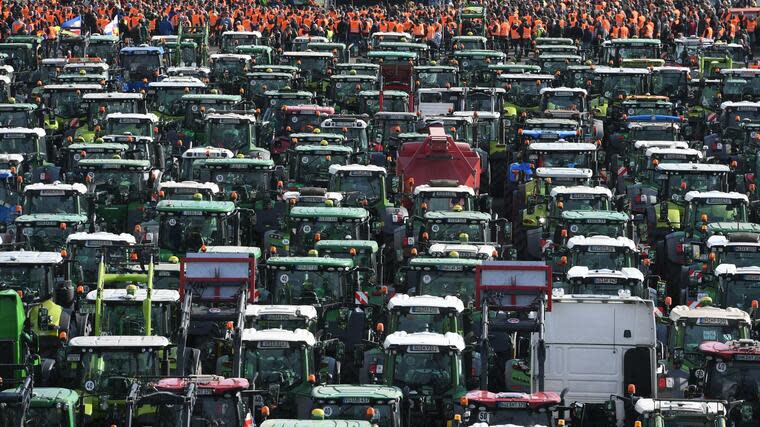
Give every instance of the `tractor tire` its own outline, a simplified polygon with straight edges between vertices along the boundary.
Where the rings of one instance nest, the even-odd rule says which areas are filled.
[[[508,170],[508,166],[504,159],[497,159],[497,161],[491,163],[491,179],[490,194],[494,197],[500,197],[505,196],[505,186]]]

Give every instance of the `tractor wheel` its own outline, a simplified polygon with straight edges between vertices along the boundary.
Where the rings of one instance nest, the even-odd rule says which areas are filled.
[[[501,197],[505,195],[505,186],[507,175],[507,163],[502,159],[491,163],[491,179],[490,194],[494,197]]]

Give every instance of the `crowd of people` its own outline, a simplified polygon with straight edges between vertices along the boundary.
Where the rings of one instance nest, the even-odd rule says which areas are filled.
[[[228,30],[260,32],[271,39],[273,46],[287,48],[290,41],[300,35],[319,35],[335,41],[360,43],[372,33],[379,31],[405,31],[435,47],[468,30],[458,27],[456,17],[461,4],[439,0],[429,0],[433,4],[385,2],[373,5],[295,5],[293,1],[261,0],[259,4],[237,0],[216,0],[205,2],[195,0],[151,2],[143,0],[134,0],[130,3],[104,2],[83,3],[68,1],[46,0],[35,2],[18,2],[4,3],[0,37],[18,34],[35,34],[47,39],[55,38],[64,22],[80,16],[82,32],[103,33],[105,27],[117,18],[119,35],[136,43],[146,42],[150,36],[176,34],[180,25],[189,26],[209,25],[212,37]],[[520,2],[499,2],[491,0],[488,6],[487,33],[495,48],[506,51],[523,46],[534,38],[544,36],[573,38],[588,48],[610,38],[659,38],[666,44],[680,36],[697,36],[744,44],[749,48],[756,43],[757,18],[747,15],[740,16],[729,12],[730,7],[751,6],[744,0],[737,2],[697,0],[601,0],[589,1],[567,0],[536,0]]]

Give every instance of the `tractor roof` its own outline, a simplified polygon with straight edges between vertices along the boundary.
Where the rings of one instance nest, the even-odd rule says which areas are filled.
[[[677,72],[682,73],[680,72],[686,73],[690,72],[690,68],[688,67],[674,66],[661,66],[659,67],[653,67],[652,70],[653,73],[664,72]]]
[[[611,190],[608,188],[600,186],[593,187],[581,186],[558,186],[551,189],[550,197],[556,197],[559,195],[571,195],[571,199],[573,194],[592,194],[596,195],[605,196],[610,199],[612,196]]]
[[[29,264],[33,265],[48,264],[57,264],[61,263],[63,259],[58,252],[44,252],[22,251],[10,251],[6,252],[0,252],[0,264]]]
[[[253,36],[259,38],[263,37],[262,36],[261,32],[257,31],[225,31],[222,33],[222,37],[227,36]]]
[[[725,415],[727,411],[723,403],[718,401],[671,400],[662,400],[647,398],[641,398],[636,400],[634,407],[635,411],[640,414],[650,414],[655,412],[664,414],[667,418],[669,412],[674,412],[680,415],[692,415],[713,416],[721,414]]]
[[[215,147],[193,147],[195,148],[190,148],[184,151],[182,155],[182,159],[189,158],[201,159],[218,158],[233,158],[234,156],[231,150],[225,148]]]
[[[700,351],[706,353],[725,359],[732,359],[736,361],[744,361],[757,363],[760,362],[760,342],[749,339],[740,339],[737,341],[731,341],[724,343],[713,341],[702,342],[699,347]]]
[[[123,336],[114,335],[110,336],[79,336],[72,338],[69,342],[69,347],[76,348],[103,348],[115,350],[124,349],[157,348],[163,348],[169,346],[170,342],[168,338],[161,336]]]
[[[731,201],[742,201],[748,204],[749,200],[746,194],[735,192],[707,191],[705,192],[695,191],[690,191],[685,194],[684,199],[685,201],[690,202],[697,199],[708,199],[707,204],[723,204],[726,200]],[[717,199],[717,202],[713,199]]]
[[[356,164],[344,165],[334,164],[329,166],[329,173],[333,175],[340,173],[359,176],[366,175],[367,173],[372,174],[379,174],[386,175],[387,173],[386,168],[374,165],[362,165]]]
[[[275,316],[302,317],[311,320],[316,320],[318,315],[315,307],[310,305],[270,305],[248,304],[245,310],[245,317],[252,317]]]
[[[671,172],[675,173],[679,172],[694,173],[728,173],[730,170],[729,166],[720,164],[689,163],[672,163],[662,164],[662,163],[657,166],[657,171],[666,173]]]
[[[532,407],[534,408],[559,404],[562,400],[559,394],[552,392],[540,392],[532,394],[513,392],[504,392],[496,393],[488,391],[476,390],[468,392],[465,397],[477,405],[486,403],[497,404],[501,402],[507,403],[502,407],[519,409],[525,407]]]
[[[436,186],[424,184],[423,185],[419,185],[414,188],[414,195],[417,195],[421,193],[442,192],[451,193],[466,193],[471,196],[475,195],[474,191],[471,187],[463,185],[445,186]]]
[[[197,389],[210,390],[212,394],[224,394],[248,389],[250,385],[247,379],[243,378],[226,378],[214,375],[198,375],[184,378],[164,378],[159,380],[155,385],[157,390],[180,391],[184,390],[188,383],[195,383]],[[203,395],[206,393],[198,393]]]
[[[307,218],[322,217],[346,219],[364,219],[369,217],[369,213],[365,208],[343,207],[299,206],[295,206],[290,211],[288,215],[292,218]]]
[[[173,76],[165,79],[161,81],[154,82],[150,82],[148,86],[150,88],[203,88],[207,86],[199,79],[195,77],[187,77]]]
[[[715,275],[719,276],[728,275],[747,275],[756,276],[760,281],[760,267],[756,266],[744,267],[738,267],[734,264],[719,264],[715,269]]]
[[[109,92],[105,93],[87,93],[82,96],[83,101],[98,101],[121,100],[141,100],[145,98],[145,95],[141,93],[121,92]]]
[[[223,60],[237,60],[242,62],[246,62],[252,59],[250,55],[242,54],[236,54],[229,53],[225,54],[213,54],[209,56],[210,61]]]
[[[201,102],[214,101],[220,103],[232,103],[232,104],[241,102],[242,98],[240,95],[212,94],[186,94],[181,96],[181,101],[197,102]]]
[[[61,214],[27,214],[16,217],[15,222],[20,223],[41,223],[37,226],[48,226],[59,225],[59,223],[78,223],[82,224],[86,222],[88,218],[85,214],[74,214],[65,213]]]
[[[93,153],[97,152],[114,151],[125,151],[129,149],[128,144],[101,142],[103,143],[87,142],[82,143],[75,143],[71,144],[63,148],[73,152],[80,151],[84,151]]]
[[[70,408],[78,404],[79,398],[79,394],[74,390],[56,387],[34,387],[30,404],[31,408],[51,408],[55,407],[59,404],[68,404]],[[3,391],[8,393],[9,390]]]
[[[150,160],[126,159],[101,159],[88,158],[80,160],[77,164],[78,167],[84,169],[121,169],[140,170],[144,171],[151,168],[151,164]]]
[[[413,268],[418,267],[436,267],[440,271],[448,271],[455,267],[463,268],[480,266],[483,260],[452,257],[424,257],[416,257],[409,260],[409,266]]]
[[[613,278],[627,280],[634,280],[642,282],[644,281],[644,275],[636,268],[625,267],[620,270],[611,270],[607,269],[591,270],[587,267],[583,266],[574,266],[568,270],[567,277],[569,280],[574,279],[603,278]]]
[[[129,245],[133,245],[137,242],[134,236],[126,233],[117,234],[105,232],[99,232],[91,233],[80,232],[76,233],[73,233],[68,236],[66,240],[66,244],[73,242],[86,242],[88,247],[97,244],[98,246],[109,245],[113,243],[123,243]]]
[[[83,184],[79,183],[69,184],[64,184],[57,181],[51,184],[41,183],[30,184],[25,187],[24,191],[55,191],[76,192],[80,194],[87,194],[87,187]]]
[[[749,324],[751,321],[750,315],[746,312],[735,307],[724,308],[720,308],[712,306],[697,307],[693,308],[685,305],[680,305],[671,309],[669,316],[670,319],[675,322],[682,319],[700,319],[709,318],[735,320]]]
[[[464,306],[462,301],[458,298],[454,296],[445,296],[445,297],[426,295],[416,296],[412,296],[405,294],[396,294],[387,302],[387,309],[392,310],[395,308],[411,308],[415,307],[436,308],[450,309],[460,313],[464,311]],[[421,310],[418,314],[426,314],[426,312]]]
[[[629,216],[624,213],[616,211],[588,211],[568,210],[561,213],[563,220],[567,220],[571,221],[578,220],[583,220],[591,222],[602,221],[617,221],[624,222],[629,220]]]
[[[311,393],[312,399],[323,399],[362,398],[387,401],[393,399],[400,400],[403,396],[402,390],[397,387],[374,384],[351,385],[345,384],[332,384],[328,385],[320,385],[313,388]],[[369,401],[365,402],[361,401],[355,403],[370,403]]]
[[[585,151],[592,152],[597,150],[597,145],[590,143],[580,143],[558,142],[533,142],[528,145],[528,150],[535,151],[558,152],[565,152],[576,151],[580,152]]]
[[[176,182],[178,181],[168,181],[159,183],[158,188],[159,191],[163,189],[175,189],[198,190],[206,190],[211,192],[215,194],[220,191],[218,186],[216,183],[208,182],[184,181]]]
[[[587,95],[587,91],[581,88],[559,87],[554,88],[546,87],[541,89],[539,93],[540,95],[549,94],[572,95],[576,94]]]
[[[462,219],[474,221],[482,221],[486,222],[491,220],[491,215],[485,212],[477,211],[466,211],[431,211],[425,212],[424,217],[425,220],[440,222],[441,221],[445,222],[447,221],[454,220],[453,222],[459,222],[455,220]]]
[[[181,213],[186,211],[197,212],[222,213],[231,213],[235,211],[236,207],[234,202],[226,201],[209,201],[187,200],[160,200],[156,206],[156,210],[160,212],[166,212]]]
[[[342,269],[346,270],[354,267],[354,262],[350,259],[312,256],[274,256],[267,259],[266,264],[269,268],[284,267],[302,267],[315,266],[327,269]]]
[[[474,120],[477,119],[481,121],[488,120],[495,120],[500,118],[501,114],[499,112],[481,111],[477,111],[470,110],[466,111],[457,111],[453,112],[454,117],[465,117],[470,118]]]
[[[246,121],[251,122],[255,122],[256,118],[253,114],[249,115],[240,114],[234,113],[210,113],[205,116],[205,120],[210,121],[214,120],[218,120],[223,122],[233,120]]]
[[[353,154],[353,148],[348,146],[338,145],[317,145],[305,144],[301,145],[299,144],[294,149],[297,153],[306,155],[310,154],[314,155],[327,154]]]
[[[627,248],[633,251],[637,251],[636,244],[630,239],[620,236],[614,238],[612,237],[601,235],[587,237],[583,236],[575,236],[569,239],[567,243],[568,249],[572,249],[575,246],[609,246],[619,248]]]
[[[103,301],[114,302],[141,302],[147,300],[147,290],[139,288],[135,291],[134,295],[129,295],[126,289],[103,289],[102,297]],[[155,303],[167,303],[178,302],[180,298],[179,292],[175,290],[165,289],[152,289],[151,301]],[[97,290],[92,290],[87,295],[87,301],[94,302],[97,298]]]
[[[633,146],[637,149],[646,149],[655,147],[668,148],[688,149],[689,147],[687,142],[683,141],[636,141]]]
[[[100,91],[104,88],[98,84],[78,84],[72,83],[70,84],[53,84],[45,85],[43,89],[46,91],[54,91],[58,90],[62,91],[71,90],[83,90]]]
[[[554,75],[550,74],[523,73],[510,73],[508,74],[502,74],[498,76],[498,80],[523,80],[530,81],[545,80],[549,81],[554,79],[555,77]]]
[[[2,153],[4,154],[0,154],[0,162],[6,163],[22,163],[24,159],[23,155],[21,154],[12,154]]]
[[[111,113],[106,116],[106,120],[123,120],[121,119],[130,120],[146,120],[152,123],[158,123],[159,119],[155,114],[151,113],[147,113],[143,114],[139,113],[125,113],[117,112],[115,113]]]
[[[432,346],[435,347],[442,347],[454,349],[459,351],[463,351],[465,347],[464,340],[460,334],[449,332],[445,334],[426,332],[409,333],[402,331],[392,333],[385,338],[383,345],[385,349],[392,347],[406,347],[413,351],[415,346],[419,346],[424,348]]]
[[[13,128],[0,128],[0,136],[7,134],[32,134],[41,137],[47,136],[45,130],[41,128],[29,128],[15,127]]]
[[[749,109],[753,110],[760,109],[760,102],[740,101],[727,101],[720,104],[720,110],[724,110],[728,108],[742,108]]]
[[[701,161],[703,157],[702,152],[695,149],[689,148],[661,147],[652,147],[646,149],[645,155],[648,157],[652,157],[654,155],[660,155],[666,158],[670,156],[678,158],[682,158],[693,157],[700,161]]]
[[[379,247],[376,241],[372,240],[337,240],[334,239],[330,240],[321,240],[315,243],[315,249],[321,252],[322,249],[347,251],[351,249],[357,249],[360,253],[363,250],[368,250],[374,253],[378,251]]]
[[[494,245],[486,244],[478,244],[446,243],[433,243],[428,249],[428,253],[433,256],[440,257],[448,257],[452,252],[456,252],[460,258],[477,258],[488,259],[492,258],[497,250]]]
[[[297,329],[293,331],[281,329],[274,329],[258,330],[251,328],[245,328],[242,334],[242,342],[274,341],[297,342],[304,343],[309,346],[314,346],[316,342],[314,335],[310,332],[304,329]]]
[[[214,169],[225,169],[223,168],[240,169],[235,165],[245,165],[244,171],[249,169],[264,170],[274,169],[274,161],[270,159],[248,158],[249,157],[243,158],[234,157],[232,158],[212,158],[199,160],[197,164],[201,167],[206,167]]]
[[[620,68],[611,67],[603,66],[599,66],[594,69],[595,74],[604,74],[608,75],[613,74],[620,75],[627,74],[631,75],[650,74],[650,70],[647,68],[620,67]]]
[[[537,177],[546,178],[565,178],[586,179],[590,179],[593,174],[593,170],[586,168],[575,168],[553,167],[538,167],[535,172]]]
[[[261,259],[262,253],[261,248],[254,246],[218,246],[210,245],[206,247],[205,253],[232,254],[246,254],[250,257],[256,259]]]

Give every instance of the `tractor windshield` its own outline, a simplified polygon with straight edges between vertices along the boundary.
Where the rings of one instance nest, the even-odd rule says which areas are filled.
[[[344,291],[346,280],[343,272],[335,271],[317,270],[309,271],[291,270],[274,274],[273,280],[277,280],[275,300],[284,304],[301,304],[323,302],[341,302],[344,298]]]
[[[625,104],[621,107],[628,116],[641,115],[673,115],[673,108],[672,104],[664,103],[637,103],[635,104]]]
[[[360,176],[342,175],[339,179],[339,187],[337,190],[344,194],[345,201],[346,205],[357,206],[361,200],[366,198],[370,204],[376,202],[383,196],[382,187],[382,176],[369,174]]]
[[[265,388],[270,385],[279,385],[285,388],[289,388],[299,383],[305,378],[304,371],[305,362],[303,344],[295,343],[290,346],[288,342],[276,341],[246,342],[243,360],[243,376],[247,378],[254,378],[253,385]]]
[[[643,75],[629,74],[605,74],[601,80],[602,92],[606,98],[611,98],[615,96],[624,95],[638,94],[643,92],[646,81],[646,77]]]
[[[596,235],[611,236],[626,236],[626,224],[622,222],[611,222],[606,222],[597,223],[589,222],[579,222],[570,224],[568,228],[570,232],[568,237],[577,236],[587,236],[587,237]]]
[[[51,190],[45,194],[46,192],[27,193],[27,202],[23,212],[26,214],[75,214],[79,212],[79,207],[78,198],[73,196],[73,194],[62,191]]]
[[[484,242],[488,241],[487,236],[487,224],[484,222],[470,223],[466,223],[451,221],[452,222],[444,221],[426,225],[425,230],[429,230],[429,240],[434,241],[459,241],[466,235],[468,241],[479,242]]]
[[[603,277],[599,278],[590,278],[571,284],[569,293],[581,295],[610,295],[614,296],[618,295],[620,290],[628,290],[632,296],[644,297],[644,291],[642,282],[636,280],[626,281],[613,278],[608,278]]]
[[[735,307],[748,312],[752,311],[752,300],[760,300],[760,277],[748,276],[738,276],[729,281],[722,283],[723,290],[725,293],[725,300],[723,305],[727,307]]]
[[[737,267],[747,267],[760,265],[760,248],[753,246],[748,246],[730,245],[723,248],[723,252],[717,252],[718,261],[715,265],[724,264],[733,264]]]
[[[582,246],[572,252],[572,261],[571,265],[578,265],[587,266],[589,270],[600,270],[604,269],[613,270],[620,270],[627,267],[634,267],[634,254],[627,249],[618,249],[612,246]]]
[[[322,407],[326,419],[337,420],[362,420],[367,419],[367,411],[370,407],[374,409],[374,415],[371,421],[373,426],[384,427],[394,427],[394,422],[395,404],[392,405],[382,404],[378,402],[375,404],[358,404],[326,405]]]
[[[345,221],[333,221],[327,220],[323,221],[318,218],[312,218],[306,221],[299,221],[296,225],[296,232],[292,239],[294,246],[303,248],[310,247],[310,241],[314,238],[314,234],[319,233],[319,239],[324,240],[328,239],[343,240],[359,239],[364,236],[359,236],[358,223]]]
[[[203,244],[213,244],[217,242],[224,242],[226,233],[224,220],[216,217],[209,217],[202,215],[178,215],[170,216],[162,215],[160,223],[159,234],[159,247],[176,253],[197,252]]]
[[[476,123],[475,126],[477,133],[477,140],[474,145],[479,147],[486,146],[492,142],[499,141],[499,134],[498,121],[494,120],[481,120]]]
[[[106,114],[115,113],[136,113],[136,104],[134,100],[118,99],[104,99],[98,102],[91,102],[87,103],[88,109],[88,117],[95,120],[99,120],[93,125],[98,125],[100,120],[104,119]]]
[[[147,176],[148,172],[131,170],[109,169],[101,169],[91,173],[92,182],[95,186],[95,192],[104,191],[111,196],[116,197],[128,198],[130,194],[141,194],[143,190],[143,185],[147,180]]]
[[[190,93],[196,93],[195,89],[189,89],[189,92],[185,92],[184,87],[162,87],[157,89],[155,99],[155,103],[157,106],[157,110],[162,113],[173,116],[183,116],[183,104],[180,102],[183,95]]]
[[[49,101],[51,107],[56,117],[65,118],[72,118],[81,116],[86,113],[81,103],[81,95],[79,90],[57,90],[50,92]]]
[[[417,198],[418,202],[418,205],[426,204],[427,206],[426,210],[430,212],[437,211],[451,211],[454,206],[461,206],[463,211],[468,211],[473,210],[472,198],[467,193],[443,192],[421,192]]]
[[[129,134],[137,136],[152,136],[151,127],[152,123],[148,120],[143,120],[135,118],[136,119],[114,119],[108,120],[107,127],[107,133],[111,135],[120,135]]]
[[[447,85],[456,86],[457,80],[455,71],[423,71],[418,73],[417,74],[417,81],[419,82],[418,86],[421,88],[435,88],[446,87]]]
[[[749,361],[722,361],[718,360],[710,363],[710,368],[707,373],[707,383],[705,393],[706,397],[724,399],[729,397],[728,392],[733,399],[746,399],[756,402],[758,397],[757,391],[760,386],[760,363]]]
[[[395,112],[408,112],[408,100],[406,97],[392,96],[385,95],[383,101],[383,106],[382,111]],[[370,96],[364,98],[362,101],[363,105],[361,109],[372,116],[377,112],[381,111],[380,106],[379,97]]]
[[[27,110],[11,110],[0,112],[0,125],[7,128],[18,127],[31,128],[35,126],[32,112]]]
[[[148,401],[139,401],[136,405],[136,409],[133,413],[133,421],[132,425],[158,427],[179,427],[184,425],[182,423],[186,417],[186,410],[183,405],[175,404],[158,404]]]
[[[538,167],[560,167],[583,168],[589,167],[592,162],[592,156],[590,152],[578,151],[549,151],[537,155],[533,154],[529,156],[530,160],[538,159]]]
[[[555,207],[560,208],[559,203],[563,203],[562,210],[587,211],[606,211],[610,209],[609,200],[606,196],[602,196],[593,194],[576,193],[574,194],[565,194],[557,197],[555,203]]]
[[[498,111],[498,95],[487,92],[474,91],[467,94],[465,100],[465,104],[464,111]]]
[[[457,296],[466,306],[474,297],[474,271],[469,269],[461,269],[458,271],[412,271],[420,278],[407,282],[411,285],[416,284],[417,290],[415,295],[428,295],[445,297],[450,295]],[[439,268],[445,268],[448,266],[442,266]]]
[[[80,387],[89,392],[96,392],[116,396],[124,396],[128,393],[131,380],[139,376],[156,377],[160,374],[155,351],[121,351],[117,349],[111,349],[102,352],[96,349],[92,352],[82,352],[81,373],[81,383]]]
[[[583,95],[578,92],[548,92],[543,95],[541,102],[541,110],[570,110],[583,112],[584,110],[585,100]]]
[[[229,393],[222,396],[211,395],[199,396],[194,408],[192,417],[191,426],[233,426],[240,425],[240,407],[235,394],[230,397]]]
[[[720,103],[720,99],[716,96],[721,90],[720,85],[710,84],[704,86],[701,90],[699,99],[699,103],[702,107],[710,109],[717,108]]]
[[[36,135],[22,134],[7,134],[3,136],[0,144],[4,153],[14,154],[31,155],[41,152],[37,143],[38,139]]]
[[[51,250],[56,251],[65,245],[66,238],[70,233],[68,229],[63,229],[57,224],[51,225],[46,222],[37,223],[33,222],[23,225],[22,233],[25,237],[25,240],[29,243],[29,247],[39,250]],[[70,223],[67,227],[72,226]]]
[[[242,150],[248,150],[253,138],[251,131],[251,126],[249,122],[243,120],[229,119],[222,119],[222,122],[216,121],[209,122],[207,139],[211,146],[228,149],[234,152]]]
[[[553,424],[551,415],[551,411],[540,411],[527,408],[525,409],[497,409],[492,412],[488,412],[484,418],[483,412],[478,414],[479,421],[485,421],[490,425],[517,425],[527,427],[536,427],[549,426]]]
[[[78,242],[71,247],[71,259],[75,261],[75,282],[82,280],[87,283],[93,283],[97,281],[98,268],[103,254],[106,254],[106,272],[112,271],[109,267],[122,266],[128,260],[127,247],[91,245],[87,242]]]
[[[105,335],[148,335],[146,328],[144,312],[142,303],[111,301],[107,301],[102,306],[102,315],[101,322],[102,328],[101,333]],[[170,314],[170,308],[167,304],[153,303],[151,306],[151,335],[166,336],[172,336],[171,324],[169,326]]]
[[[687,72],[660,72],[652,74],[652,93],[675,97],[680,97],[686,94]]]
[[[453,382],[452,373],[452,356],[444,349],[434,347],[435,353],[431,353],[427,346],[419,346],[424,348],[429,352],[419,352],[399,351],[394,357],[393,385],[405,389],[413,390],[419,392],[426,389],[437,395],[442,394],[450,388]],[[415,345],[409,348],[414,349]]]
[[[665,412],[661,417],[653,418],[651,424],[645,424],[646,427],[696,427],[715,427],[725,425],[725,421],[722,423],[712,417],[706,417],[703,415],[675,415]]]
[[[296,166],[296,172],[293,178],[295,182],[306,183],[311,183],[316,186],[326,187],[330,177],[329,170],[329,166],[333,164],[349,164],[349,155],[342,153],[335,153],[326,155],[311,153],[300,153],[299,160]]]
[[[680,174],[676,173],[666,175],[668,193],[674,201],[681,201],[686,192],[691,191],[699,191],[704,192],[721,188],[721,175],[694,174],[686,173]]]
[[[213,182],[217,183],[222,191],[228,193],[232,191],[238,191],[243,200],[252,200],[256,198],[258,193],[265,193],[270,189],[271,183],[271,171],[267,170],[235,169],[224,169],[216,168],[210,169],[202,168],[200,174],[202,182]]]
[[[629,45],[625,46],[617,47],[617,56],[621,59],[638,59],[659,58],[659,47],[655,45]]]
[[[679,128],[675,126],[639,126],[630,128],[628,138],[626,139],[633,141],[676,141],[680,139]]]
[[[51,268],[43,265],[23,264],[5,264],[0,266],[0,289],[10,289],[21,292],[24,301],[32,301],[38,299],[43,299],[49,297],[53,281],[53,272]]]
[[[122,55],[121,60],[121,65],[127,73],[127,80],[137,80],[145,78],[152,78],[154,71],[160,70],[161,66],[161,60],[159,54],[140,54],[136,55]]]
[[[68,406],[61,407],[55,406],[49,407],[30,407],[26,413],[25,420],[29,421],[29,426],[36,425],[42,426],[61,427],[69,426],[69,421]],[[12,426],[12,423],[7,424]]]
[[[717,201],[713,199],[702,199],[694,202],[694,224],[697,229],[705,222],[704,219],[710,222],[743,222],[747,220],[746,208],[744,204],[738,201],[734,204],[729,200],[723,200]]]
[[[685,352],[692,353],[697,352],[700,344],[706,341],[718,341],[722,343],[742,338],[736,321],[731,323],[726,319],[706,319],[714,322],[702,324],[702,319],[697,319],[697,321],[685,324],[683,328],[684,334],[683,346]]]
[[[426,332],[443,333],[450,332],[449,327],[451,313],[445,312],[437,307],[414,307],[409,310],[399,311],[395,317],[397,322],[395,330],[404,331],[408,333],[421,332]]]
[[[506,85],[507,94],[505,98],[512,100],[517,105],[527,107],[537,106],[539,104],[540,90],[546,86],[547,81],[523,79],[511,81]]]

